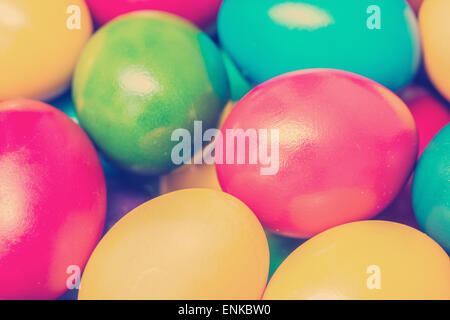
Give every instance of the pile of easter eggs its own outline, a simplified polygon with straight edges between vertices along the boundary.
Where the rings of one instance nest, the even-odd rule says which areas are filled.
[[[342,299],[450,299],[450,59],[450,0],[345,0],[205,0],[0,0],[0,299],[173,299],[177,300]]]

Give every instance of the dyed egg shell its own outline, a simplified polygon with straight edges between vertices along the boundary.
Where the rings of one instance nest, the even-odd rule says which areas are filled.
[[[186,189],[158,197],[133,210],[115,225],[103,238],[90,258],[82,278],[79,299],[246,299],[260,299],[266,284],[269,266],[269,254],[267,242],[263,229],[253,213],[241,202],[235,198],[222,192],[208,189]]]
[[[428,75],[435,86],[446,99],[450,101],[450,40],[450,20],[448,17],[450,10],[450,1],[446,0],[435,0],[431,1],[425,1],[422,6],[419,14],[420,28],[422,39],[424,53],[425,65]]]
[[[108,22],[118,16],[127,13],[140,10],[156,10],[168,12],[182,17],[194,23],[200,27],[207,27],[213,23],[217,17],[217,13],[223,0],[138,0],[85,0],[97,24],[102,25]]]
[[[419,137],[419,151],[418,156],[420,156],[434,136],[446,125],[450,122],[450,112],[447,106],[422,87],[416,86],[410,86],[401,92],[400,96],[407,105],[411,112],[415,120]]]
[[[0,103],[0,278],[0,299],[55,299],[67,290],[67,282],[71,275],[71,265],[82,270],[99,238],[104,225],[106,206],[106,194],[104,177],[100,162],[94,147],[82,129],[59,110],[41,102],[25,100],[14,100]]]
[[[99,147],[107,159],[124,169],[138,173],[149,174],[167,173],[175,167],[171,158],[171,150],[178,142],[170,140],[175,129],[186,129],[192,132],[195,119],[201,121],[205,130],[216,126],[221,112],[227,101],[229,92],[227,77],[221,54],[215,45],[207,36],[192,25],[177,17],[164,13],[147,11],[124,16],[105,26],[92,37],[82,55],[76,69],[73,91],[76,109],[80,122]]]
[[[247,204],[258,217],[264,226],[277,233],[294,237],[309,237],[334,226],[353,221],[371,218],[385,209],[400,191],[412,171],[417,153],[417,134],[415,124],[410,112],[403,102],[389,90],[366,78],[343,71],[323,69],[316,69],[290,73],[273,79],[257,87],[236,104],[221,129],[223,140],[219,139],[215,152],[218,177],[223,190],[235,196]],[[244,163],[239,163],[239,157],[246,157]],[[247,140],[245,146],[237,141]],[[241,137],[236,129],[242,129]],[[252,163],[249,158],[257,158]]]
[[[1,72],[0,81],[0,101],[16,98],[30,98],[49,99],[62,93],[69,85],[75,65],[83,48],[92,32],[92,21],[86,5],[83,0],[42,0],[38,1],[30,0],[1,0],[0,5],[0,68]]]
[[[450,253],[450,124],[447,124],[433,139],[425,150],[418,164],[415,175],[413,185],[413,204],[417,219],[423,231],[435,240]]]
[[[382,221],[361,221],[347,224],[328,230],[305,242],[284,261],[270,280],[264,295],[264,299],[353,299],[357,300],[394,299],[414,300],[419,299],[450,299],[450,261],[447,255],[438,244],[420,231],[397,223]]]
[[[400,93],[400,97],[404,100],[412,114],[416,123],[417,129],[419,136],[419,150],[418,159],[431,140],[444,126],[450,122],[450,113],[444,104],[423,88],[418,86],[409,86]],[[408,182],[394,202],[376,218],[380,220],[387,220],[405,224],[415,228],[419,228],[414,212],[412,202],[412,176]]]
[[[287,72],[311,68],[333,68],[354,72],[372,79],[393,90],[399,89],[411,81],[418,68],[420,59],[420,44],[416,18],[410,7],[403,1],[347,0],[344,6],[341,1],[329,0],[246,0],[225,0],[219,12],[218,29],[220,40],[223,47],[243,73],[251,82],[260,83]],[[372,29],[378,15],[380,16],[380,29]]]

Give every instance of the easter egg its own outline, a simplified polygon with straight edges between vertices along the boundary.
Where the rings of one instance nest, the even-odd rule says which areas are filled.
[[[425,1],[422,5],[419,15],[420,28],[422,39],[424,54],[425,66],[429,77],[434,85],[447,100],[450,101],[450,42],[447,40],[450,39],[450,20],[448,17],[450,10],[450,2],[446,0],[435,0],[431,1]]]
[[[416,18],[414,13],[405,1],[377,0],[347,0],[344,5],[341,1],[329,0],[246,0],[225,0],[219,12],[218,31],[222,46],[246,77],[253,83],[260,83],[287,72],[311,68],[330,68],[346,70],[365,76],[376,81],[393,90],[399,89],[409,83],[418,69],[420,58],[420,44]]]
[[[277,233],[294,237],[306,238],[339,224],[371,218],[387,207],[400,191],[411,173],[417,155],[417,134],[414,120],[405,104],[393,93],[380,85],[364,77],[343,71],[326,69],[314,69],[289,73],[259,85],[236,104],[222,127],[215,151],[216,168],[222,189],[246,203],[258,217],[264,226]]]
[[[16,98],[26,98],[49,99],[62,93],[69,85],[75,65],[83,48],[92,32],[92,21],[84,0],[1,0],[0,5],[0,101]]]
[[[104,175],[95,148],[81,128],[62,112],[44,103],[28,100],[11,100],[0,104],[0,283],[0,299],[54,299],[64,293],[80,275],[101,234],[104,225],[106,206],[106,195]]]
[[[435,240],[450,253],[450,124],[447,124],[433,139],[425,150],[418,164],[415,175],[413,185],[413,204],[417,219],[423,231]]]
[[[208,189],[186,189],[161,196],[142,205],[125,216],[102,239],[89,260],[82,278],[79,299],[195,299],[260,299],[266,284],[269,266],[269,254],[267,240],[260,224],[252,212],[241,202],[235,198],[222,192]]]
[[[385,221],[362,221],[339,226],[322,233],[304,243],[289,256],[276,271],[265,290],[264,299],[281,299],[298,300],[309,299],[370,300],[383,299],[387,300],[450,299],[450,259],[441,247],[422,232],[404,225]]]
[[[201,27],[206,27],[214,23],[222,0],[137,0],[85,0],[97,24],[102,25],[120,15],[131,12],[141,10],[156,10],[168,12],[182,17],[196,24]]]
[[[447,106],[427,90],[419,86],[409,86],[400,92],[400,96],[407,105],[411,112],[416,123],[417,130],[419,135],[419,151],[418,155],[419,157],[432,139],[444,126],[450,122],[450,112]]]
[[[216,126],[222,110],[228,100],[229,93],[227,76],[220,51],[208,37],[192,25],[180,18],[164,13],[147,11],[123,16],[100,29],[89,41],[76,68],[73,89],[77,115],[82,125],[96,143],[106,158],[123,169],[142,174],[160,174],[170,172],[175,166],[171,158],[172,149],[178,142],[172,140],[172,134],[176,129],[192,132],[194,121],[201,121],[205,130]]]

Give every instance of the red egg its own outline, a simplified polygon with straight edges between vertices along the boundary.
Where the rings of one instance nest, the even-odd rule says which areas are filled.
[[[400,93],[400,96],[407,105],[411,112],[414,118],[419,136],[419,152],[418,156],[420,156],[426,147],[436,134],[446,125],[450,122],[450,113],[445,104],[437,99],[433,95],[423,88],[418,86],[409,86]]]
[[[61,111],[44,103],[28,100],[16,100],[0,103],[0,299],[49,299],[58,297],[75,284],[90,254],[100,237],[104,223],[106,206],[106,193],[104,175],[95,148],[83,130]]]
[[[85,0],[97,24],[102,25],[122,14],[140,10],[156,10],[168,12],[182,17],[194,23],[200,27],[207,27],[212,24],[215,20],[221,4],[223,0],[137,0]]]
[[[255,88],[235,106],[221,130],[223,141],[218,140],[216,152],[216,166],[219,180],[223,190],[235,196],[248,205],[266,227],[277,233],[294,237],[306,238],[340,224],[374,217],[391,203],[407,180],[415,162],[418,145],[416,127],[412,116],[405,104],[392,92],[375,82],[361,76],[342,71],[325,69],[316,69],[290,73],[273,79]],[[247,135],[244,150],[234,134],[241,128]],[[257,130],[257,143],[249,136]],[[258,152],[259,156],[255,164],[255,156]]]

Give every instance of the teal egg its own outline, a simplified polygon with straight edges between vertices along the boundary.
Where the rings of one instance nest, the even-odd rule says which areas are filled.
[[[413,183],[413,205],[417,220],[422,230],[436,241],[448,252],[450,252],[450,124],[447,124],[433,139],[427,147],[421,157],[417,167]]]
[[[330,0],[225,0],[219,13],[218,30],[220,41],[223,47],[246,77],[253,83],[258,84],[281,74],[292,71],[311,68],[329,68],[340,69],[360,74],[376,81],[393,90],[403,87],[412,80],[418,68],[420,60],[420,43],[416,17],[411,9],[404,0],[348,0],[344,1]]]

